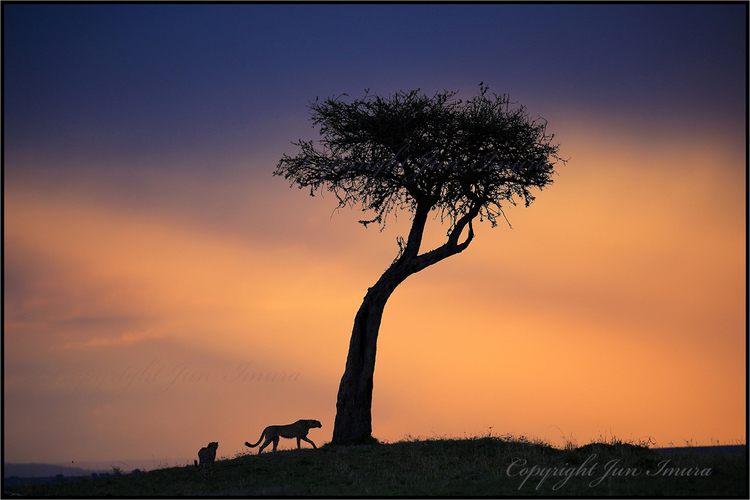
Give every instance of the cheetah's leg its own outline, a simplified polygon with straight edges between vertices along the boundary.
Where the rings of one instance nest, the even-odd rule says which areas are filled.
[[[264,443],[263,444],[260,448],[258,454],[260,454],[263,450],[265,448],[270,444],[271,444],[271,440],[267,438],[266,438]],[[275,445],[274,448],[275,450]]]
[[[304,437],[298,438],[298,449],[300,440],[301,439],[311,444],[315,449],[317,448],[314,442],[308,438],[303,436]]]

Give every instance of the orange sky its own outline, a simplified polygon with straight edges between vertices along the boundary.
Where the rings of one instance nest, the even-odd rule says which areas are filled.
[[[5,340],[5,461],[58,463],[135,458],[173,463],[193,455],[210,441],[219,441],[219,456],[233,457],[267,425],[314,417],[324,424],[309,435],[319,446],[331,438],[338,384],[343,371],[352,321],[363,295],[396,255],[396,236],[405,234],[409,221],[403,214],[382,232],[356,224],[358,210],[334,212],[335,197],[311,197],[271,175],[277,157],[265,152],[235,159],[232,174],[196,174],[189,157],[171,159],[187,168],[127,170],[114,164],[102,168],[99,158],[36,174],[45,157],[27,153],[5,180]],[[568,163],[528,209],[517,207],[506,211],[514,229],[481,223],[468,250],[409,278],[395,291],[386,308],[379,340],[373,406],[373,435],[390,442],[409,436],[460,436],[486,433],[524,435],[560,445],[568,438],[582,445],[601,436],[654,440],[659,446],[745,442],[746,403],[745,264],[745,153],[742,139],[683,129],[657,137],[612,121],[595,127],[588,118],[570,119],[553,127]],[[439,242],[445,231],[433,220],[426,244]]]

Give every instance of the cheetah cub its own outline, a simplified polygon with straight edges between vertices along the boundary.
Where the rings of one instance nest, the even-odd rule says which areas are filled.
[[[218,442],[210,442],[207,447],[201,448],[198,453],[200,464],[197,460],[193,460],[196,467],[205,465],[210,464],[214,462],[216,457],[216,451],[218,447]]]

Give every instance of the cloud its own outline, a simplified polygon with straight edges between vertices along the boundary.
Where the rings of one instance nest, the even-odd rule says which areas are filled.
[[[26,445],[65,435],[57,446],[33,448],[64,459],[68,449],[86,449],[87,459],[106,459],[119,447],[118,456],[148,457],[152,453],[190,454],[216,438],[230,455],[265,425],[312,417],[325,421],[321,439],[331,439],[337,385],[342,374],[354,315],[364,294],[397,253],[396,236],[405,234],[410,222],[404,215],[381,231],[361,228],[357,209],[332,213],[336,200],[310,196],[270,177],[263,180],[236,172],[209,180],[193,171],[143,170],[125,183],[127,171],[81,167],[76,175],[16,176],[6,184],[5,244],[6,288],[5,348],[7,452],[32,458]],[[477,224],[475,240],[467,251],[405,280],[386,307],[379,339],[373,410],[375,436],[392,440],[403,436],[495,431],[522,433],[560,440],[548,430],[554,425],[583,441],[613,427],[616,434],[657,435],[661,442],[687,432],[697,440],[741,432],[744,370],[743,172],[733,167],[743,156],[724,144],[693,149],[683,140],[656,149],[615,139],[607,132],[578,131],[569,142],[571,161],[531,207],[508,210],[513,227]],[[673,416],[694,410],[703,401],[707,421],[725,421],[720,432]],[[431,220],[424,249],[442,243],[446,229]],[[258,380],[281,372],[302,374],[296,383]],[[212,422],[222,414],[221,429]]]
[[[63,349],[97,348],[104,347],[108,347],[120,345],[127,345],[138,342],[142,342],[155,336],[147,332],[133,332],[131,333],[124,333],[116,337],[95,337],[83,342],[71,343],[67,343],[63,345]],[[160,335],[156,335],[157,339]]]

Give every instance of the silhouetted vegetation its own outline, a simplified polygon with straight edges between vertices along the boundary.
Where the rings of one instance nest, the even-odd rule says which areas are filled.
[[[551,184],[555,164],[561,159],[543,120],[532,120],[523,106],[511,107],[508,95],[487,94],[488,88],[480,83],[480,92],[467,102],[455,98],[456,92],[445,91],[430,97],[416,90],[385,96],[370,94],[348,103],[341,96],[310,104],[313,124],[320,127],[321,139],[317,148],[314,141],[298,141],[299,153],[293,157],[284,155],[273,172],[301,188],[309,188],[312,196],[317,190],[334,192],[340,208],[357,205],[370,213],[370,219],[359,221],[364,225],[375,223],[384,226],[390,213],[404,210],[411,214],[412,224],[407,237],[397,239],[399,250],[391,265],[367,292],[355,317],[344,374],[340,382],[332,440],[336,444],[365,444],[372,437],[371,406],[377,338],[385,305],[394,290],[408,277],[466,249],[474,238],[474,220],[488,220],[494,228],[499,217],[506,218],[503,208],[522,200],[527,207],[534,199],[530,189],[541,189]],[[432,213],[448,226],[446,243],[427,251],[422,247],[425,224]]]
[[[378,496],[382,495],[405,496],[550,496],[748,496],[747,454],[708,454],[688,453],[662,454],[635,443],[625,443],[615,440],[559,449],[540,441],[517,438],[488,436],[463,439],[408,440],[396,443],[349,447],[328,444],[318,449],[287,450],[259,455],[241,455],[233,459],[220,459],[202,471],[192,465],[160,469],[142,473],[12,487],[12,492],[35,496],[203,496],[212,495],[235,496]]]

